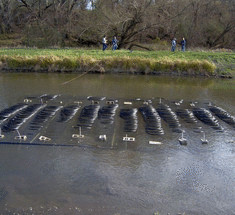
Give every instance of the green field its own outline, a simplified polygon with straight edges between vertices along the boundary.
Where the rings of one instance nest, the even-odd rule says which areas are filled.
[[[143,73],[145,74],[154,72],[169,73],[173,72],[178,74],[191,75],[216,76],[227,75],[234,76],[235,72],[235,53],[233,52],[192,51],[183,52],[177,51],[173,53],[169,51],[140,51],[118,50],[114,52],[108,49],[104,52],[100,50],[78,49],[0,49],[0,66],[7,69],[22,68],[32,71],[48,70],[49,71],[93,71],[102,72],[117,71],[139,73]]]

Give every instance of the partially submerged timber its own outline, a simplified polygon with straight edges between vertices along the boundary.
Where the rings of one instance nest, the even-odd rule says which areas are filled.
[[[6,108],[0,112],[1,144],[20,144],[70,146],[90,146],[104,148],[119,148],[121,143],[135,142],[139,140],[145,141],[147,145],[161,145],[168,140],[163,138],[167,135],[174,138],[181,133],[182,137],[179,140],[182,145],[187,145],[185,136],[189,133],[198,136],[199,142],[208,143],[209,141],[205,139],[205,133],[212,133],[215,131],[223,132],[226,125],[230,129],[234,129],[234,117],[232,116],[223,109],[213,105],[206,106],[205,103],[198,102],[193,105],[188,101],[177,103],[163,99],[153,98],[148,100],[140,99],[113,99],[102,97],[72,98],[65,98],[62,96],[45,94],[41,96],[31,96],[23,99],[24,103],[20,103]],[[162,144],[151,144],[159,141]],[[203,133],[203,139],[200,139]]]
[[[19,112],[11,118],[5,123],[3,124],[2,129],[3,132],[11,132],[19,129],[21,125],[22,125],[30,118],[35,114],[37,113],[37,111],[41,109],[45,105],[37,104],[31,104],[33,105],[29,105],[22,110],[19,110]]]
[[[200,120],[204,123],[210,126],[214,129],[216,130],[223,131],[223,129],[220,125],[218,121],[209,111],[204,108],[194,108],[193,111],[194,115]]]
[[[21,110],[27,107],[27,105],[22,103],[18,104],[17,104],[5,109],[0,112],[0,122],[8,118],[16,113]]]
[[[183,131],[180,129],[181,125],[179,122],[178,117],[176,115],[168,105],[164,104],[161,103],[157,108],[157,111],[161,117],[169,126],[172,130],[172,131],[180,133]]]
[[[161,119],[155,108],[151,105],[147,105],[143,107],[138,108],[141,113],[143,117],[146,124],[145,130],[147,134],[154,135],[163,135],[164,133],[164,131],[161,124]]]
[[[218,118],[222,120],[228,124],[234,127],[235,129],[235,117],[231,116],[228,112],[223,109],[219,107],[210,105],[209,108],[210,111],[215,114]]]
[[[124,131],[127,132],[136,132],[138,127],[138,121],[137,112],[138,112],[137,108],[132,108],[130,109],[121,109],[120,112],[120,117],[125,120]]]

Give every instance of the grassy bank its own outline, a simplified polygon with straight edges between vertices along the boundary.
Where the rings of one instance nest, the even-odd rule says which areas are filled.
[[[120,50],[113,52],[110,49],[104,52],[100,50],[65,49],[0,49],[0,67],[8,70],[11,69],[15,69],[27,71],[47,71],[51,72],[56,71],[81,71],[104,72],[127,72],[147,74],[159,74],[161,73],[181,75],[192,75],[213,76],[230,75],[234,76],[235,54],[234,52],[210,52],[188,51],[184,53],[179,51],[174,53],[167,51],[137,51],[131,52],[127,50]]]

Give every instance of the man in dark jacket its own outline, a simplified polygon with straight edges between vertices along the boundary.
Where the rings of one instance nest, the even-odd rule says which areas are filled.
[[[184,37],[181,42],[182,51],[184,52],[186,47],[186,41]]]
[[[118,47],[118,41],[116,37],[117,36],[114,36],[112,42],[112,50],[115,51]]]

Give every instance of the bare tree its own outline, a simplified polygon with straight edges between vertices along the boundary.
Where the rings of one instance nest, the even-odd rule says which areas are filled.
[[[130,48],[134,46],[144,47],[143,43],[150,43],[155,39],[169,41],[173,36],[178,38],[185,37],[188,41],[188,45],[195,46],[206,46],[210,48],[219,47],[235,47],[234,37],[235,29],[235,0],[127,0],[0,0],[0,34],[13,33],[17,33],[23,37],[26,45],[46,46],[55,45],[59,46],[63,45],[74,46],[98,46],[101,42],[101,38],[105,33],[110,39],[113,35],[118,36],[120,48]]]

